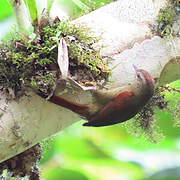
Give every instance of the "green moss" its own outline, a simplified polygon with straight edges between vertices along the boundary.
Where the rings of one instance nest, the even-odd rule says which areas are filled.
[[[95,51],[91,45],[99,40],[99,39],[91,37],[91,32],[84,26],[78,26],[74,24],[70,24],[67,20],[44,28],[40,33],[40,40],[38,41],[26,42],[21,39],[16,37],[16,38],[9,41],[0,45],[0,83],[3,88],[7,89],[12,88],[16,95],[24,86],[29,87],[35,87],[46,94],[50,93],[50,92],[55,85],[55,83],[60,76],[60,72],[57,63],[57,58],[58,52],[57,48],[59,40],[62,38],[64,38],[68,46],[68,50],[70,65],[69,69],[70,75],[76,77],[76,80],[81,82],[84,81],[97,82],[102,80],[106,80],[109,74],[106,64],[102,60],[99,51]]]
[[[169,0],[169,2],[175,6],[179,6],[180,4],[180,0]]]
[[[177,14],[176,9],[176,8],[179,4],[179,0],[169,0],[169,4],[168,7],[163,8],[161,9],[159,14],[158,17],[158,33],[159,33],[161,37],[169,36],[172,35],[173,31],[172,33],[172,26],[175,21],[175,18]]]
[[[92,37],[87,33],[90,33],[90,30],[82,26],[78,28],[77,28],[75,24],[70,24],[66,21],[63,22],[59,24],[57,24],[52,28],[48,27],[44,28],[43,32],[44,42],[43,46],[48,47],[47,51],[53,47],[56,46],[58,40],[62,37],[66,40],[67,43],[69,48],[69,52],[70,64],[78,65],[78,66],[82,65],[87,68],[98,73],[100,73],[100,68],[101,70],[103,65],[102,62],[101,57],[98,51],[95,51],[92,47],[93,43],[98,41],[99,40]]]
[[[159,118],[157,114],[161,112],[163,112],[171,114],[174,124],[175,127],[179,127],[180,123],[179,112],[180,107],[179,103],[178,103],[180,90],[178,89],[179,85],[179,81],[177,87],[174,83],[169,86],[166,85],[155,88],[155,91],[153,96],[150,100],[136,116],[131,120],[124,123],[125,126],[130,133],[139,138],[143,138],[153,143],[157,143],[164,139],[165,137],[158,124]],[[174,99],[173,101],[171,100]]]

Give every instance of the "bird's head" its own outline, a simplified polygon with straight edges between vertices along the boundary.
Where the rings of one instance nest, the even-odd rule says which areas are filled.
[[[139,69],[135,66],[133,64],[133,66],[135,70],[137,79],[143,87],[146,87],[152,91],[153,94],[154,91],[155,82],[151,74],[145,70],[141,69]]]

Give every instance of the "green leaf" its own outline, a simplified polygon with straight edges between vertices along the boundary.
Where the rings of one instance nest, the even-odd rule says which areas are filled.
[[[90,178],[86,177],[86,175],[79,171],[71,169],[65,169],[60,167],[62,166],[58,166],[56,167],[55,167],[51,169],[49,168],[50,169],[46,170],[44,177],[48,180],[61,180],[59,179],[66,180],[72,180],[70,179],[77,180],[87,180]]]
[[[49,14],[50,11],[53,3],[55,1],[53,0],[47,0],[47,13]]]
[[[5,20],[3,19],[10,17],[8,16],[12,15],[12,9],[10,5],[7,0],[1,0],[0,7],[0,21]]]
[[[79,0],[72,0],[79,8],[89,11],[89,7],[84,3]]]
[[[30,16],[31,18],[31,22],[33,26],[36,26],[38,21],[38,16],[36,2],[35,0],[24,0],[25,3],[29,11]]]

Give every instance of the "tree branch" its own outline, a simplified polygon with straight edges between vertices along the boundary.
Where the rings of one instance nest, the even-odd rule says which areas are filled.
[[[110,4],[74,21],[74,23],[79,22],[83,22],[93,29],[96,36],[101,35],[103,39],[101,40],[99,44],[94,45],[97,49],[102,45],[105,47],[100,51],[103,56],[107,55],[111,57],[111,62],[109,66],[112,70],[111,82],[106,83],[106,87],[110,89],[121,86],[133,81],[135,77],[135,73],[132,66],[133,64],[150,72],[155,79],[160,79],[159,83],[162,84],[173,81],[180,78],[179,70],[180,62],[180,39],[176,37],[169,39],[162,39],[151,31],[150,25],[155,24],[159,10],[166,4],[165,0],[157,0],[153,1],[149,0],[129,0],[131,1],[121,0]],[[48,137],[69,126],[73,123],[80,120],[80,117],[74,113],[66,109],[53,104],[40,97],[30,90],[26,91],[27,96],[23,96],[19,101],[6,101],[6,95],[1,93],[0,106],[0,129],[0,162],[1,162],[22,152],[31,147],[44,138]],[[82,91],[75,94],[67,94],[65,95],[69,100],[83,104],[87,104],[92,103],[92,97],[90,91]]]
[[[11,5],[13,8],[16,18],[17,23],[21,37],[22,39],[26,40],[28,39],[27,34],[28,36],[28,27],[30,24],[27,17],[27,12],[25,8],[25,5],[22,0],[8,0]]]

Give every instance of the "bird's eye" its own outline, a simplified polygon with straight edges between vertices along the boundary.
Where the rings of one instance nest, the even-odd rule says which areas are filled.
[[[138,73],[137,72],[137,76],[140,80],[141,79],[141,75]]]

